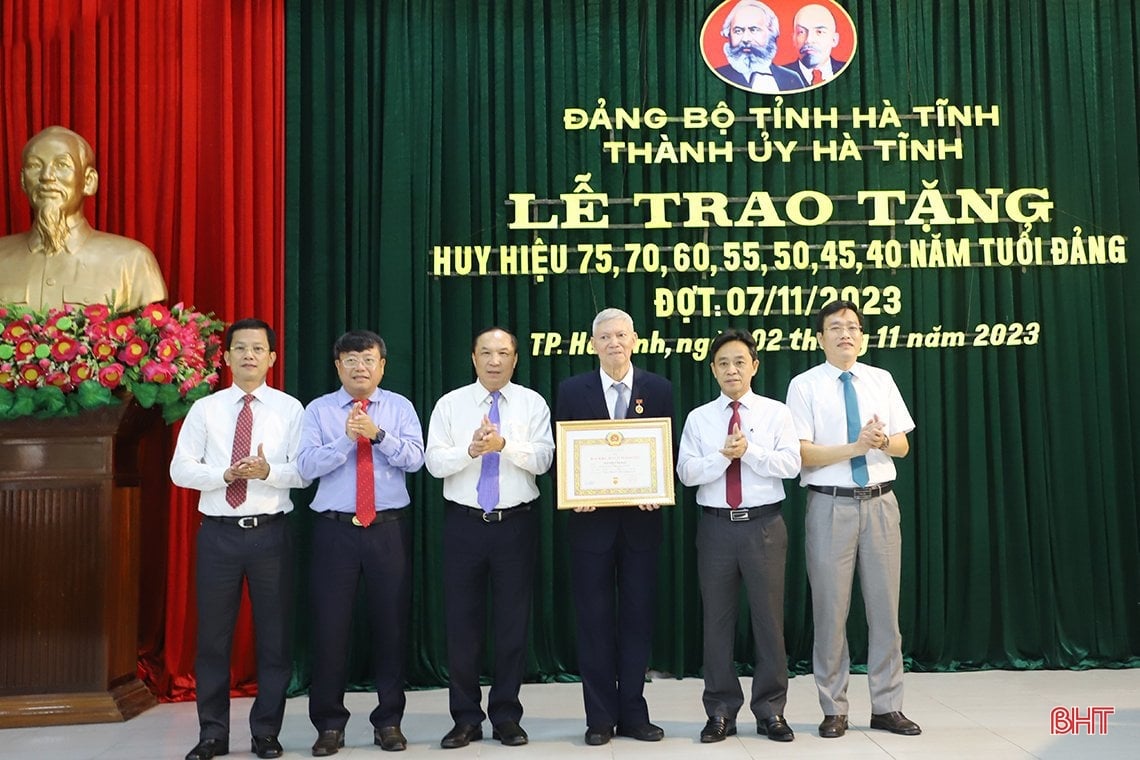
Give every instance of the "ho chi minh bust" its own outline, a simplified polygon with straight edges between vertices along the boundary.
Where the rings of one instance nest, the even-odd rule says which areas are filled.
[[[89,142],[73,131],[54,125],[33,136],[24,148],[20,183],[31,204],[35,219],[29,231],[0,238],[0,303],[18,303],[39,310],[71,304],[109,303],[115,311],[131,310],[166,298],[166,288],[154,254],[142,242],[93,229],[82,212],[85,198],[94,195],[99,183]]]

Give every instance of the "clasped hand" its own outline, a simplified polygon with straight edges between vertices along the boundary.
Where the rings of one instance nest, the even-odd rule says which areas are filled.
[[[488,416],[484,415],[481,425],[473,432],[472,440],[468,447],[468,455],[472,458],[477,458],[487,453],[501,452],[505,445],[505,440],[501,435],[497,424],[491,422]]]
[[[224,473],[223,477],[227,484],[239,479],[265,479],[270,471],[270,467],[264,455],[263,444],[259,444],[256,455],[247,456],[231,464]]]

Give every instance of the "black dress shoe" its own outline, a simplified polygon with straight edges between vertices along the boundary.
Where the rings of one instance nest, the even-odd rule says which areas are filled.
[[[782,715],[777,715],[761,720],[757,722],[757,733],[760,735],[766,735],[770,740],[784,742],[790,742],[794,740],[794,733]]]
[[[728,736],[736,735],[737,731],[735,720],[722,716],[715,716],[709,718],[704,728],[700,734],[700,739],[701,743],[713,743],[723,741]]]
[[[442,748],[447,749],[453,749],[467,746],[470,742],[482,740],[483,736],[481,726],[473,724],[457,724],[443,738],[440,743]]]
[[[528,735],[517,722],[512,721],[508,721],[495,726],[492,733],[492,738],[498,740],[505,746],[520,746],[528,744]]]
[[[655,742],[660,741],[664,736],[664,732],[662,728],[651,723],[640,724],[642,725],[631,726],[619,725],[616,731],[617,735],[630,738],[636,739],[640,741]]]
[[[339,730],[332,729],[320,731],[317,739],[312,748],[312,754],[315,758],[337,754],[339,748],[344,747],[344,730]]]
[[[825,716],[819,727],[819,735],[823,738],[838,738],[844,735],[848,727],[847,715],[825,715]]]
[[[585,735],[585,741],[587,745],[597,746],[606,744],[610,741],[614,734],[613,727],[609,726],[596,727],[592,726],[588,726]]]
[[[264,736],[254,736],[251,740],[251,751],[259,757],[264,759],[281,757],[283,753],[283,749],[276,736],[270,735]]]
[[[385,751],[402,751],[407,749],[407,741],[399,726],[386,726],[374,729],[374,744],[381,747]]]
[[[228,755],[228,740],[222,739],[203,739],[185,756],[185,760],[209,760],[216,756]]]
[[[870,727],[874,729],[886,730],[899,735],[915,736],[921,734],[921,728],[914,722],[908,719],[901,712],[895,711],[883,714],[873,714],[871,718]]]

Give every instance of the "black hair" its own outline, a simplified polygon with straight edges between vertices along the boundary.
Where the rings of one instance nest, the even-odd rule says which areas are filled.
[[[240,330],[264,330],[270,351],[275,351],[276,340],[276,336],[275,332],[268,323],[260,319],[254,318],[243,318],[232,323],[227,329],[225,336],[225,350],[230,350],[234,333]]]
[[[728,328],[722,332],[712,341],[709,352],[709,356],[715,361],[715,357],[720,348],[730,342],[740,342],[745,344],[748,350],[750,356],[753,361],[758,361],[757,345],[755,340],[751,333],[735,328]]]
[[[829,303],[820,309],[816,317],[815,324],[817,333],[823,333],[824,329],[824,323],[827,317],[844,310],[849,310],[855,314],[860,326],[863,327],[863,317],[857,305],[851,301],[843,300],[837,300]]]
[[[504,332],[510,339],[514,350],[517,355],[518,349],[518,344],[516,336],[510,331],[502,327],[496,326],[492,326],[484,329],[475,334],[472,340],[472,352],[474,354],[479,338],[488,333],[496,331]]]
[[[353,330],[345,333],[336,340],[333,348],[334,360],[339,360],[340,356],[345,353],[366,351],[373,347],[377,347],[381,358],[386,358],[386,346],[384,340],[377,334],[371,331],[363,330]]]

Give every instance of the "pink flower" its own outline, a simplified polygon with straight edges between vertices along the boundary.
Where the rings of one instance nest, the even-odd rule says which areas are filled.
[[[160,361],[167,363],[171,362],[179,355],[180,351],[179,347],[175,341],[168,339],[163,339],[155,346],[154,355]]]
[[[114,389],[118,387],[122,381],[125,369],[123,365],[117,363],[113,363],[100,368],[98,372],[98,380],[100,384],[109,389]]]
[[[45,385],[58,387],[65,392],[72,390],[70,376],[66,373],[57,370],[46,373],[44,377]]]
[[[94,374],[92,365],[85,362],[78,362],[70,366],[69,375],[73,385],[78,385],[83,382],[89,380]]]
[[[38,387],[43,376],[43,373],[37,363],[28,363],[19,367],[18,372],[18,379],[21,384],[28,387]]]
[[[100,340],[91,346],[91,354],[95,360],[101,362],[113,360],[115,352],[115,346],[107,340]]]
[[[116,319],[109,323],[109,330],[112,338],[121,343],[126,343],[132,339],[135,335],[134,326],[134,319],[128,316]]]
[[[174,367],[167,363],[163,363],[151,360],[141,367],[141,371],[143,379],[148,382],[163,383],[169,383],[173,378],[175,373]]]

